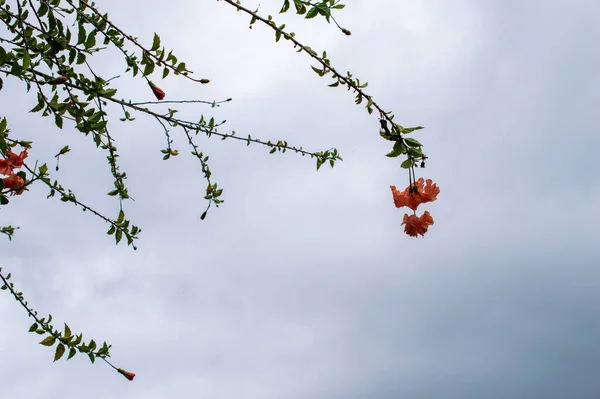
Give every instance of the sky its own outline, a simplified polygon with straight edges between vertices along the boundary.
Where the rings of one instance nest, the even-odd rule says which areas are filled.
[[[204,184],[199,164],[189,153],[182,131],[171,132],[181,156],[162,162],[163,131],[155,121],[140,114],[134,123],[120,123],[119,109],[114,107],[110,125],[133,201],[126,202],[126,215],[143,228],[137,250],[113,242],[103,221],[55,199],[46,200],[46,189],[37,185],[2,209],[2,225],[20,226],[12,242],[1,240],[0,265],[39,314],[52,313],[56,328],[66,321],[74,332],[112,344],[112,363],[137,374],[131,383],[101,361],[93,365],[83,355],[53,363],[53,350],[38,345],[39,337],[26,332],[32,321],[7,292],[0,299],[0,378],[3,398],[33,399],[45,395],[72,398],[155,399],[177,397],[270,399],[387,398],[594,399],[600,395],[600,254],[597,225],[600,220],[599,136],[600,76],[600,5],[590,0],[520,1],[347,1],[337,20],[353,32],[349,38],[320,18],[305,20],[292,14],[278,15],[281,0],[261,1],[261,10],[296,33],[299,40],[318,51],[326,50],[334,66],[370,83],[367,91],[404,126],[426,126],[416,135],[429,159],[420,176],[433,179],[441,189],[437,201],[426,205],[436,221],[423,238],[407,237],[401,225],[405,211],[394,207],[389,186],[405,187],[408,179],[396,160],[385,157],[391,146],[379,137],[377,116],[368,114],[344,88],[332,89],[310,69],[311,61],[259,24],[248,30],[249,19],[224,2],[187,0],[176,2],[106,0],[98,5],[119,25],[148,45],[155,30],[197,76],[211,79],[210,85],[195,85],[176,77],[154,79],[171,99],[221,100],[231,97],[233,101],[215,109],[200,105],[180,108],[182,117],[197,119],[200,113],[227,121],[225,128],[267,140],[285,140],[313,151],[337,147],[345,161],[317,172],[314,160],[288,153],[271,155],[262,146],[198,137],[226,201],[202,222]],[[56,178],[99,211],[116,216],[119,204],[104,194],[113,188],[104,153],[72,128],[57,129],[50,120],[28,112],[36,103],[21,83],[3,77],[2,108],[14,135],[35,141],[29,158],[54,165],[52,156],[68,143],[73,151],[61,159]],[[152,102],[152,94],[142,79],[131,79],[119,58],[106,56],[92,62],[108,76],[121,75],[113,82],[122,97]]]

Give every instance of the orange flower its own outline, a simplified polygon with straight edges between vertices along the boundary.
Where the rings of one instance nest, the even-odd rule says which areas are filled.
[[[425,211],[424,214],[419,217],[416,216],[416,214],[411,215],[405,214],[402,225],[405,225],[405,233],[412,237],[417,237],[420,233],[423,237],[425,232],[427,232],[429,225],[433,225],[434,221],[432,217],[428,211]]]
[[[19,154],[14,153],[10,150],[7,151],[8,158],[0,160],[0,173],[7,176],[11,175],[14,169],[22,167],[24,163],[24,159],[28,157],[27,148]]]
[[[415,211],[420,204],[423,203],[435,201],[440,191],[436,184],[430,179],[425,180],[420,178],[412,185],[417,187],[417,192],[411,192],[411,186],[408,186],[405,190],[401,192],[396,189],[396,186],[390,186],[392,192],[395,205],[398,208],[406,206]]]
[[[154,94],[158,100],[163,100],[165,96],[165,92],[154,84],[155,83],[149,82],[149,84]]]
[[[120,368],[116,370],[123,375],[129,380],[131,381],[134,379],[135,375],[134,373],[127,371],[124,370]]]
[[[15,190],[15,194],[19,195],[22,194],[23,190],[21,188],[25,185],[25,181],[19,176],[15,174],[12,174],[8,177],[3,179],[3,182],[4,188],[9,189]]]

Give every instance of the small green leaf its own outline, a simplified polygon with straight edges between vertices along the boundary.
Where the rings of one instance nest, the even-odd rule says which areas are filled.
[[[319,11],[319,9],[315,6],[314,6],[306,13],[305,18],[305,19],[309,19],[313,18],[318,15]]]
[[[64,354],[66,349],[64,345],[61,342],[57,347],[55,352],[54,361],[56,361],[60,359]]]
[[[400,164],[401,168],[407,169],[411,167],[413,163],[411,159],[408,159],[404,161]]]
[[[423,128],[425,127],[419,126],[416,127],[406,128],[401,129],[402,133],[407,134],[417,130],[425,129]]]
[[[289,10],[290,4],[289,0],[284,0],[284,3],[281,10],[280,9],[280,13],[284,13]]]
[[[154,51],[158,49],[160,46],[160,38],[155,32],[154,34],[153,43],[151,48],[150,51]]]
[[[69,356],[68,354],[67,360],[71,359],[76,353],[76,349],[73,347],[71,347],[69,351]]]
[[[418,158],[422,157],[423,155],[420,149],[418,148],[413,148],[409,147],[408,150],[408,154],[413,157]]]
[[[116,244],[118,244],[121,240],[123,235],[123,231],[119,229],[119,230],[116,231],[115,236]]]
[[[6,62],[7,58],[7,54],[5,50],[1,47],[0,48],[0,66],[4,64]]]
[[[400,141],[396,141],[393,147],[393,149],[390,153],[386,154],[386,157],[394,158],[399,156],[406,152],[406,147]]]
[[[64,335],[65,338],[68,337],[72,336],[72,333],[68,325],[65,322]]]
[[[405,137],[405,142],[408,146],[413,147],[421,147],[422,145],[420,142],[412,138],[407,137],[406,139]]]
[[[53,346],[56,340],[57,339],[53,336],[48,336],[41,341],[40,344],[46,346]]]
[[[325,71],[313,66],[311,66],[311,67],[315,73],[317,73],[320,77],[324,76],[325,72]]]
[[[301,0],[294,0],[294,4],[296,9],[297,14],[298,14],[302,15],[306,13],[306,8],[304,4]]]
[[[25,50],[23,53],[22,60],[22,68],[25,70],[27,70],[31,64],[31,59],[29,54],[28,51]]]
[[[63,125],[63,119],[60,115],[56,114],[55,117],[55,122],[56,126],[62,129]]]

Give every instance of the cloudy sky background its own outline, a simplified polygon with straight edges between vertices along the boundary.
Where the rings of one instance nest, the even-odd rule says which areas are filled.
[[[276,16],[281,0],[261,1],[262,12],[272,14],[317,51],[326,49],[335,66],[369,82],[368,92],[386,109],[395,110],[399,124],[427,127],[417,135],[430,159],[422,176],[436,180],[442,193],[428,208],[436,221],[424,238],[410,239],[400,226],[404,210],[394,208],[389,185],[406,186],[406,176],[395,161],[384,157],[390,145],[379,138],[377,117],[368,115],[345,89],[332,89],[309,68],[310,60],[285,42],[275,44],[271,30],[257,24],[250,32],[247,18],[222,1],[151,1],[103,2],[113,21],[149,44],[154,30],[199,77],[211,78],[211,85],[194,85],[173,76],[159,83],[170,99],[235,100],[220,108],[188,107],[181,114],[195,120],[200,112],[227,120],[227,128],[267,140],[283,139],[314,151],[337,146],[345,162],[315,173],[315,161],[288,153],[272,155],[260,146],[200,137],[198,143],[210,159],[214,178],[224,189],[225,203],[201,221],[204,185],[198,163],[189,155],[182,132],[173,133],[182,155],[166,163],[160,159],[165,137],[159,124],[140,115],[134,124],[121,124],[116,107],[111,127],[134,202],[126,203],[127,216],[143,228],[138,251],[114,243],[101,220],[57,200],[45,200],[46,190],[38,185],[2,209],[2,223],[21,226],[13,242],[1,241],[0,263],[34,308],[90,338],[111,343],[114,364],[138,374],[132,383],[101,362],[93,366],[84,356],[52,364],[53,351],[37,344],[39,337],[26,332],[32,320],[6,292],[0,300],[0,379],[3,398],[143,398],[197,397],[202,398],[451,398],[597,398],[600,393],[600,254],[597,224],[600,220],[599,136],[600,76],[600,5],[592,1],[419,1],[349,1],[337,19],[354,33],[349,38],[320,19],[305,21],[293,15]],[[50,120],[26,112],[36,104],[19,83],[5,78],[1,114],[8,116],[13,135],[36,141],[29,158],[52,163],[52,156],[67,142],[74,150],[62,159],[57,177],[83,201],[108,214],[117,215],[118,204],[103,195],[113,187],[104,154],[72,129],[57,130]],[[124,75],[122,63],[104,58],[94,62],[108,76],[122,74],[115,84],[122,96],[143,102],[154,99],[143,81]]]

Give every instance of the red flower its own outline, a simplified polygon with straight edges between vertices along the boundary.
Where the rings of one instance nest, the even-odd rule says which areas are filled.
[[[116,370],[123,375],[129,380],[131,381],[134,379],[135,375],[134,373],[127,371],[124,370],[120,368]]]
[[[14,169],[22,167],[24,163],[24,159],[28,157],[27,148],[19,154],[14,153],[10,150],[7,151],[8,158],[0,160],[0,174],[8,176],[12,175]]]
[[[163,100],[165,97],[165,92],[154,84],[155,83],[149,82],[149,84],[154,94],[158,100]]]
[[[8,189],[12,189],[16,195],[20,195],[25,190],[21,189],[25,184],[25,181],[19,176],[15,174],[12,174],[8,177],[3,179],[3,182],[4,188]]]
[[[433,225],[434,221],[432,217],[428,211],[425,211],[424,214],[419,217],[416,216],[416,214],[411,215],[405,214],[402,225],[405,225],[405,233],[412,237],[417,237],[420,233],[423,237],[425,232],[427,232],[429,225]]]

